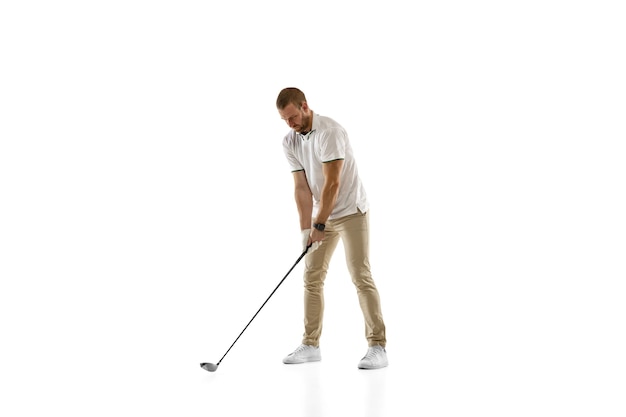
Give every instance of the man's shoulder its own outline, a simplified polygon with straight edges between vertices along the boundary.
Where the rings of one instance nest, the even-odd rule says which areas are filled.
[[[294,141],[296,137],[296,133],[294,130],[290,129],[283,137],[283,144],[287,144],[292,142]]]
[[[328,130],[334,130],[338,129],[340,130],[344,130],[343,126],[334,119],[330,117],[326,116],[316,115],[317,122],[315,128],[316,129],[321,131]]]

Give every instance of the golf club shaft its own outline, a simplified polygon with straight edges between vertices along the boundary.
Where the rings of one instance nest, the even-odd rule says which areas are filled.
[[[217,367],[232,348],[254,319],[269,300],[292,271],[306,254],[309,249],[312,245],[308,245],[293,265],[271,293],[264,302],[241,332],[222,357],[222,358],[216,363]]]

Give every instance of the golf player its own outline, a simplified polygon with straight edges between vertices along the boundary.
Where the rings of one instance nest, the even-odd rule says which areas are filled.
[[[369,225],[367,196],[359,175],[347,133],[344,128],[333,119],[314,113],[309,107],[303,92],[296,88],[284,88],[278,95],[276,105],[280,116],[290,128],[283,140],[283,148],[294,178],[295,196],[302,236],[302,251],[311,245],[305,258],[304,277],[304,332],[301,345],[282,360],[286,364],[296,364],[322,360],[319,344],[323,326],[324,298],[324,283],[331,258],[340,238],[343,244],[348,269],[356,289],[365,325],[365,335],[368,345],[368,351],[358,364],[359,369],[376,369],[388,366],[385,329],[379,294],[371,274],[369,260]]]

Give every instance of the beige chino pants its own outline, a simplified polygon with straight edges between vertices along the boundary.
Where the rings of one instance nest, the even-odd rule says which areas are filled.
[[[323,243],[316,251],[305,256],[304,289],[304,324],[305,330],[302,343],[309,345],[318,346],[322,331],[324,307],[324,284],[330,261],[340,239],[343,243],[347,266],[353,283],[356,289],[365,324],[365,335],[369,346],[380,345],[385,347],[386,343],[385,326],[383,319],[379,294],[370,270],[369,255],[369,214],[360,212],[333,220],[327,221]]]

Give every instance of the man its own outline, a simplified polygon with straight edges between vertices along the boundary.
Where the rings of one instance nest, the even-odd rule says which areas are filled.
[[[284,152],[292,171],[295,185],[295,198],[302,234],[303,252],[310,245],[305,260],[304,285],[304,333],[301,346],[282,360],[286,364],[295,364],[322,360],[319,345],[322,328],[324,305],[323,287],[330,261],[340,238],[343,242],[348,269],[356,289],[365,324],[365,334],[368,344],[368,351],[358,364],[359,369],[379,369],[387,366],[385,325],[383,319],[379,294],[371,275],[369,260],[369,237],[368,200],[359,176],[352,149],[346,131],[333,119],[315,114],[309,107],[303,92],[296,88],[285,88],[278,95],[276,105],[280,116],[291,129],[283,140]]]

